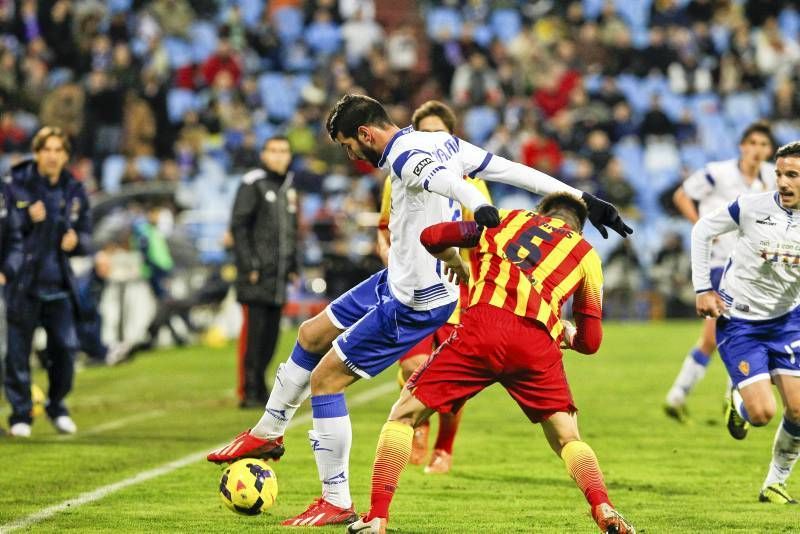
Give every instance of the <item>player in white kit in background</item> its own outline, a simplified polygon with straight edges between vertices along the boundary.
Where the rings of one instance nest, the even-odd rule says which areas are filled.
[[[361,159],[390,172],[392,181],[391,242],[388,266],[335,300],[325,311],[300,325],[298,340],[288,361],[280,367],[262,419],[249,431],[242,432],[230,444],[208,455],[208,460],[219,464],[245,457],[278,458],[284,453],[283,434],[289,421],[310,392],[314,429],[308,433],[322,484],[322,496],[300,514],[283,522],[287,526],[318,526],[347,523],[357,520],[349,489],[349,456],[352,432],[344,396],[345,388],[360,378],[371,378],[396,362],[408,350],[447,321],[459,297],[454,278],[466,281],[469,271],[457,253],[445,262],[430,256],[420,242],[421,231],[430,225],[459,219],[459,203],[472,211],[477,224],[492,228],[500,223],[499,212],[462,176],[480,173],[483,179],[504,182],[542,195],[561,190],[583,197],[589,209],[589,218],[604,236],[608,226],[624,236],[632,232],[613,206],[529,167],[495,156],[446,132],[420,132],[394,125],[382,105],[370,97],[346,94],[333,108],[326,124],[330,138],[341,145],[351,159]]]
[[[776,384],[784,404],[783,418],[774,439],[772,460],[759,496],[759,501],[789,504],[798,503],[788,493],[786,483],[800,452],[800,141],[779,148],[776,154],[777,191],[744,196],[700,219],[692,233],[692,268],[698,314],[709,319],[718,318],[716,331],[719,352],[733,383],[727,416],[728,430],[735,439],[745,439],[749,425],[765,426],[777,412],[771,384]],[[736,231],[736,242],[724,270],[718,292],[712,288],[710,256],[712,239],[731,231]]]
[[[755,122],[747,127],[742,134],[739,145],[740,157],[736,159],[712,162],[690,175],[676,191],[673,198],[674,203],[683,216],[692,223],[696,223],[700,217],[708,214],[721,207],[726,206],[740,195],[775,190],[775,166],[768,161],[777,147],[767,122]],[[716,349],[715,321],[704,321],[700,338],[685,358],[672,386],[666,396],[664,410],[667,415],[681,422],[688,421],[687,398],[698,382],[704,377],[712,355]],[[736,240],[735,232],[718,236],[713,243],[710,261],[712,287],[717,290],[724,266]]]

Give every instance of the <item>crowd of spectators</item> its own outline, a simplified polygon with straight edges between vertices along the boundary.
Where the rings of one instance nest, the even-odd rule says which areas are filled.
[[[375,0],[151,0],[0,0],[0,173],[27,152],[31,136],[41,124],[60,126],[74,139],[73,171],[98,199],[155,183],[170,184],[187,230],[206,261],[223,258],[221,238],[242,171],[256,165],[260,143],[276,133],[286,134],[292,145],[297,186],[302,194],[301,223],[306,265],[350,272],[370,268],[375,236],[368,219],[351,214],[376,212],[382,175],[364,164],[351,164],[327,138],[322,123],[328,107],[344,92],[364,92],[386,103],[398,124],[408,124],[411,110],[429,98],[438,98],[452,103],[460,115],[460,135],[500,155],[523,162],[612,201],[635,223],[634,241],[625,248],[616,240],[593,239],[606,259],[634,258],[636,281],[623,274],[621,285],[637,292],[668,287],[651,268],[668,260],[682,270],[687,225],[678,222],[667,200],[683,175],[710,160],[736,157],[738,136],[746,124],[760,118],[771,120],[779,143],[800,138],[798,83],[800,19],[797,0],[623,0],[523,1],[453,0],[418,2]],[[503,206],[531,205],[528,195],[499,186],[491,191]]]

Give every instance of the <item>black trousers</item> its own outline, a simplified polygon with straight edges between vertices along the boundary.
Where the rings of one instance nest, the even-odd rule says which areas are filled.
[[[247,303],[247,317],[246,340],[244,356],[239,362],[240,379],[244,384],[242,401],[246,403],[265,403],[269,395],[265,377],[266,371],[273,357],[278,338],[282,306],[254,303]]]
[[[12,425],[19,422],[32,423],[32,415],[30,359],[32,339],[36,326],[42,326],[47,334],[47,371],[49,382],[48,403],[45,410],[50,418],[70,414],[63,401],[72,388],[74,375],[74,364],[78,343],[76,332],[73,307],[69,298],[62,298],[50,301],[42,301],[30,298],[26,309],[31,312],[31,317],[25,317],[23,321],[11,320],[8,325],[8,348],[5,387],[6,396],[13,411],[8,422]]]

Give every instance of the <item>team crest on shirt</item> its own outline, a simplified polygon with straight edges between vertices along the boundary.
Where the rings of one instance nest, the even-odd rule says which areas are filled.
[[[748,362],[744,360],[741,360],[738,366],[739,371],[745,376],[748,376],[750,371],[750,367]]]

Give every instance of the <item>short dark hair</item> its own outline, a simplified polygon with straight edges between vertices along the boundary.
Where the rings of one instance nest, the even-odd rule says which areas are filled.
[[[775,149],[777,145],[769,123],[762,120],[750,124],[742,133],[739,144],[744,143],[749,136],[755,133],[761,134],[765,136],[769,139],[772,148]]]
[[[284,141],[291,144],[290,140],[284,135],[276,135],[266,139],[263,144],[261,149],[262,151],[266,148],[268,144],[274,141]]]
[[[57,127],[45,126],[38,131],[33,138],[31,143],[32,151],[35,153],[43,149],[47,140],[51,137],[55,137],[60,139],[62,143],[62,146],[69,156],[71,153],[71,143],[68,136],[61,128]]]
[[[577,219],[580,227],[576,230],[582,231],[588,215],[588,209],[585,202],[581,199],[567,192],[555,192],[547,195],[542,199],[536,209],[537,212],[543,215],[548,216],[557,212],[566,210],[573,214]]]
[[[354,138],[359,127],[365,125],[385,126],[393,124],[386,110],[381,103],[370,97],[363,95],[346,94],[335,104],[328,116],[326,123],[326,128],[331,139],[335,142],[339,133],[348,138]]]
[[[456,116],[452,109],[443,102],[436,100],[428,100],[418,107],[414,112],[412,116],[412,124],[415,129],[419,129],[419,123],[424,119],[430,116],[435,116],[441,119],[450,133],[455,131]]]
[[[775,152],[775,158],[788,157],[800,157],[800,141],[796,141],[782,146]]]

